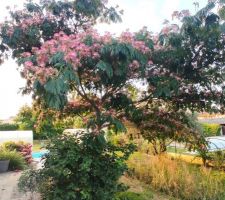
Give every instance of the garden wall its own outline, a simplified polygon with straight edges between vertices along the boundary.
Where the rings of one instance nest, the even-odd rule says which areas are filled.
[[[28,143],[33,144],[33,132],[31,131],[0,131],[0,144],[1,144],[8,141],[15,141],[15,142],[19,141],[23,141]]]

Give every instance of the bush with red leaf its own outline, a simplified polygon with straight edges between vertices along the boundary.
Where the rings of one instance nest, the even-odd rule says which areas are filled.
[[[31,144],[22,142],[23,141],[18,142],[14,142],[10,141],[11,142],[7,142],[3,144],[3,148],[4,148],[9,151],[16,151],[20,153],[24,158],[28,165],[29,164],[32,162],[32,146]]]

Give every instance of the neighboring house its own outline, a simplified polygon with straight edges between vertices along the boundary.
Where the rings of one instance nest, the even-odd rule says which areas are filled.
[[[198,121],[201,123],[212,124],[217,124],[221,126],[221,136],[225,136],[225,116],[223,115],[220,116],[220,115],[216,116],[210,117],[205,118],[207,117],[198,117]]]

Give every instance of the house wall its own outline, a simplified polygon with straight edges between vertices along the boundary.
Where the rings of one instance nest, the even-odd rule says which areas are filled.
[[[0,144],[1,144],[8,141],[15,141],[13,142],[23,141],[29,143],[33,145],[33,132],[31,131],[0,131]]]

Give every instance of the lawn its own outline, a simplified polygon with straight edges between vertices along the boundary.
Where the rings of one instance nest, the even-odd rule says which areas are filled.
[[[140,200],[179,200],[175,198],[168,195],[163,194],[159,192],[157,192],[153,189],[151,188],[147,185],[134,178],[132,178],[128,176],[123,176],[122,178],[121,176],[120,182],[129,187],[128,191],[126,192],[131,193],[139,194],[140,196]]]
[[[187,152],[187,149],[183,148],[180,148],[176,147],[176,148],[172,146],[168,146],[170,147],[167,147],[167,152],[171,153],[169,152],[174,153],[183,154]]]
[[[32,150],[33,152],[37,152],[42,150],[45,149],[45,146],[47,142],[46,140],[34,140],[33,142],[33,146]]]

